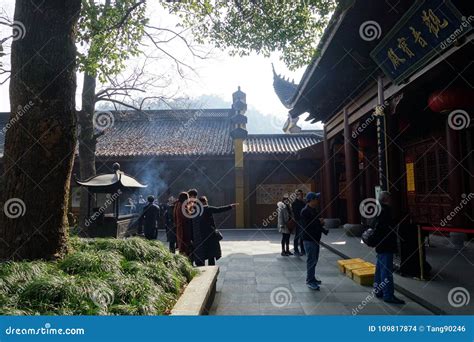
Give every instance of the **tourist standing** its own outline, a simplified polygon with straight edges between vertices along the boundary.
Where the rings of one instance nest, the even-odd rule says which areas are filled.
[[[160,208],[154,204],[154,200],[155,200],[154,196],[148,196],[148,203],[143,209],[143,211],[139,218],[139,230],[141,233],[144,229],[144,234],[147,239],[152,240],[157,239],[158,229],[158,224],[160,217]]]
[[[181,192],[178,197],[178,199],[175,203],[174,208],[174,222],[176,227],[176,231],[177,245],[180,254],[187,256],[191,259],[192,251],[192,228],[188,205],[189,197],[187,192]]]
[[[176,226],[174,220],[174,208],[176,200],[173,196],[168,198],[168,202],[165,206],[165,211],[164,215],[165,219],[165,225],[167,240],[169,244],[169,248],[170,252],[175,253],[176,249],[176,244],[177,240],[176,235]]]
[[[303,232],[303,225],[301,217],[301,212],[303,208],[304,208],[306,204],[304,199],[304,195],[303,190],[299,189],[295,191],[296,197],[292,204],[292,210],[294,218],[296,224],[296,228],[294,240],[294,252],[295,256],[301,256],[305,255],[304,245],[302,236]]]
[[[382,298],[386,303],[401,304],[405,304],[405,302],[394,295],[393,266],[393,256],[397,249],[397,235],[396,228],[393,223],[391,215],[391,194],[386,191],[382,191],[379,195],[378,201],[381,209],[375,221],[374,241],[378,241],[375,248],[377,255],[376,269],[374,281],[374,292],[378,298]]]
[[[200,223],[199,229],[202,240],[199,244],[195,243],[194,255],[194,259],[197,266],[205,266],[205,260],[208,260],[208,265],[215,265],[216,260],[220,259],[222,255],[220,244],[220,240],[222,237],[216,227],[213,215],[216,214],[228,211],[235,207],[238,204],[231,204],[226,206],[216,207],[208,205],[208,200],[206,196],[199,197],[199,202],[203,205],[199,223]]]
[[[303,225],[303,237],[304,245],[307,257],[307,273],[306,282],[308,287],[313,290],[319,290],[319,284],[321,284],[320,280],[316,279],[315,274],[315,269],[319,258],[320,246],[320,241],[322,233],[328,234],[328,230],[324,229],[322,225],[322,218],[320,217],[319,204],[320,193],[309,192],[306,196],[306,205],[301,212],[301,217]]]
[[[278,219],[278,227],[279,231],[282,235],[281,245],[282,249],[281,256],[288,256],[293,255],[289,250],[289,244],[291,235],[291,231],[288,223],[292,217],[291,209],[287,195],[285,195],[281,201],[277,203]]]

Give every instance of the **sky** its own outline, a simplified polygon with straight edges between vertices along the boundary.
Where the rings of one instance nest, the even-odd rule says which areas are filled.
[[[216,95],[230,102],[232,93],[236,91],[238,86],[247,94],[247,104],[251,107],[279,122],[283,122],[287,114],[287,110],[280,102],[273,89],[273,74],[271,65],[273,62],[277,71],[298,83],[305,69],[304,67],[291,73],[280,60],[277,52],[268,58],[256,54],[246,57],[231,57],[227,52],[215,49],[209,46],[197,46],[198,49],[211,57],[202,60],[191,55],[184,44],[175,39],[173,45],[169,44],[165,48],[191,66],[193,70],[183,67],[185,79],[180,78],[173,62],[159,53],[150,44],[143,50],[153,59],[147,63],[147,70],[152,74],[160,75],[165,74],[170,80],[170,87],[166,91],[180,97],[186,97],[195,98],[201,95]],[[165,12],[155,3],[150,3],[148,11],[152,26],[175,28],[178,21],[175,17]],[[8,84],[0,85],[0,111],[9,111]],[[0,10],[13,19],[14,0],[0,0]],[[80,107],[80,95],[82,79],[79,73],[76,106]],[[141,57],[131,60],[127,63],[130,67],[139,65],[145,60]],[[5,27],[0,26],[0,38],[8,34]],[[304,129],[314,129],[318,126],[305,124]],[[156,90],[151,90],[147,95],[155,95]],[[131,70],[124,70],[124,75]],[[188,37],[192,43],[192,38]]]

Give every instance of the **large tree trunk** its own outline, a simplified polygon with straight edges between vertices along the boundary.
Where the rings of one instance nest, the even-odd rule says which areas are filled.
[[[85,72],[82,95],[82,110],[78,112],[79,134],[79,156],[80,176],[81,180],[96,175],[95,160],[96,144],[97,140],[94,131],[93,114],[94,116],[95,104],[96,78]],[[83,188],[81,189],[80,206],[80,211],[79,224],[83,229],[86,217],[87,219],[88,199],[87,189]]]
[[[50,0],[46,1],[26,0],[16,0],[14,20],[23,24],[25,28],[25,37],[12,42],[10,91],[11,111],[11,125],[6,134],[4,161],[4,190],[1,195],[3,209],[0,213],[0,259],[28,260],[39,259],[54,259],[62,256],[67,250],[67,205],[69,198],[70,179],[76,139],[75,130],[75,93],[76,89],[75,68],[76,51],[74,30],[80,10],[81,0]]]

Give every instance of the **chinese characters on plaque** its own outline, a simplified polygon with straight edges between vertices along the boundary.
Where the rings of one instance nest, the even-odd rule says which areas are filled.
[[[283,196],[286,195],[291,196],[297,189],[301,189],[304,193],[311,192],[311,184],[260,184],[257,186],[256,197],[257,204],[276,205],[277,202],[282,200]]]
[[[372,57],[385,73],[389,77],[396,83],[400,83],[423,66],[440,51],[451,45],[455,41],[472,29],[473,16],[463,17],[450,1],[444,0],[428,0],[416,2],[398,22],[371,53]]]

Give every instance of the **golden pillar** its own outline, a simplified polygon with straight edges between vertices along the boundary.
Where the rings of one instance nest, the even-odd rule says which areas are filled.
[[[237,93],[236,91],[233,95],[233,102],[232,106],[233,112],[231,119],[233,126],[231,133],[234,143],[234,154],[235,158],[234,162],[235,178],[235,202],[240,204],[236,208],[236,223],[235,221],[236,228],[245,228],[245,201],[244,166],[244,153],[243,149],[244,141],[247,137],[248,133],[246,129],[247,118],[244,114],[247,108],[246,99],[246,95],[241,91],[239,86]]]
[[[244,173],[243,150],[243,139],[237,138],[239,139],[234,139],[235,166],[235,202],[240,204],[236,208],[236,228],[243,228],[245,225],[245,205],[244,201],[245,197],[244,190]]]

